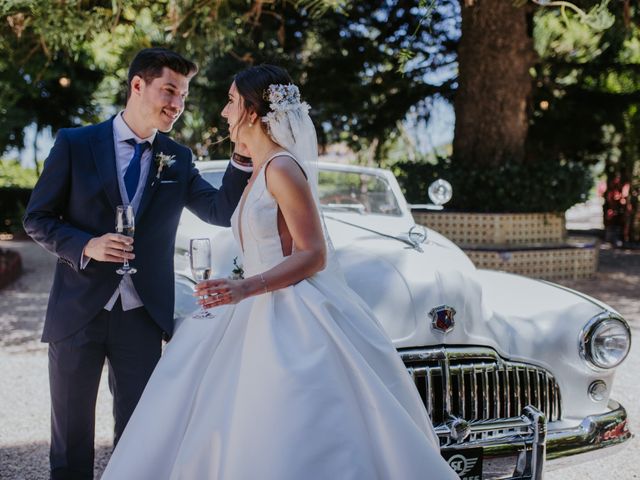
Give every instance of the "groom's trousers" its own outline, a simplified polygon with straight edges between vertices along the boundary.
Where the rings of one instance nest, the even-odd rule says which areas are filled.
[[[109,384],[114,397],[115,437],[116,443],[128,421],[161,354],[162,332],[143,307],[123,312],[119,299],[111,311],[103,310],[84,327],[74,334],[62,340],[49,344],[49,372],[52,407],[52,427],[50,458],[51,480],[78,480],[93,479],[95,419],[96,399],[102,371],[106,358],[109,366]]]

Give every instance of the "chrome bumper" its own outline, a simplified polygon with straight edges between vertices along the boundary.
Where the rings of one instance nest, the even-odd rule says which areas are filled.
[[[596,451],[601,453],[604,448],[607,454],[617,450],[613,447],[622,445],[633,436],[627,427],[627,417],[625,409],[612,399],[609,404],[610,411],[604,414],[590,416],[584,419],[578,427],[560,430],[547,430],[547,423],[543,413],[531,406],[526,407],[520,417],[499,422],[489,422],[470,424],[470,433],[485,437],[484,438],[457,444],[446,441],[452,437],[452,426],[441,425],[436,428],[436,432],[444,442],[443,449],[452,449],[463,455],[481,447],[483,459],[482,480],[498,479],[529,480],[542,480],[544,469],[553,469],[593,459]],[[501,435],[493,438],[481,434],[499,430],[514,432],[507,435]],[[582,456],[589,453],[588,459]]]
[[[580,463],[594,458],[596,453],[607,455],[616,452],[618,448],[610,448],[624,445],[626,441],[632,438],[633,434],[628,430],[627,415],[625,408],[614,400],[610,400],[608,406],[610,411],[604,414],[587,416],[578,427],[561,430],[549,430],[547,436],[547,453],[546,458],[549,462],[548,466],[553,469]],[[584,454],[592,454],[586,459]]]

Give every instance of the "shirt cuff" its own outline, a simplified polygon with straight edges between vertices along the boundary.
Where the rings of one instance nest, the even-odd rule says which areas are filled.
[[[84,270],[90,261],[92,259],[84,254],[84,250],[83,248],[83,252],[81,255],[80,264],[79,262],[80,270]]]
[[[240,170],[249,173],[253,172],[253,167],[254,166],[250,165],[241,164],[237,162],[232,158],[230,161],[231,165]]]

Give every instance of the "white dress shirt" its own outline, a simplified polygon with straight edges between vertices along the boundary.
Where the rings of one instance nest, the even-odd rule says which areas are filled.
[[[133,199],[128,198],[124,181],[124,176],[134,153],[134,147],[126,141],[133,138],[137,143],[146,142],[152,145],[156,135],[155,131],[151,136],[144,138],[138,137],[125,122],[121,112],[115,116],[113,123],[113,129],[117,177],[122,204],[132,206],[135,214],[138,209],[152,162],[152,147],[146,148],[142,155],[141,160],[140,178]],[[126,311],[141,307],[143,303],[136,291],[131,276],[126,273],[104,308],[110,311],[120,296],[122,309]],[[83,255],[81,267],[83,270],[91,259]]]

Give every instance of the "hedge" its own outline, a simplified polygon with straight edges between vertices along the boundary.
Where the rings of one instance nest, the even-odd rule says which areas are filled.
[[[29,188],[7,187],[5,188],[0,188],[0,207],[1,217],[0,232],[5,233],[10,233],[14,234],[22,231],[22,217],[29,200],[32,190]]]

